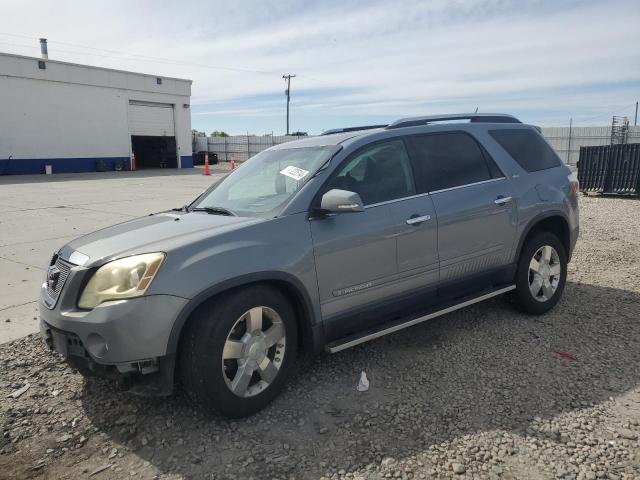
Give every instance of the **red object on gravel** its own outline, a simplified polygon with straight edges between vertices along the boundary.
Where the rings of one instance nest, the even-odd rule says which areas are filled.
[[[567,352],[557,351],[555,353],[564,358],[571,360],[577,360],[577,357]]]

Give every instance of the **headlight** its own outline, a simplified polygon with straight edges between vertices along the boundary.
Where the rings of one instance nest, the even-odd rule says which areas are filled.
[[[83,291],[78,304],[79,308],[91,309],[105,301],[131,298],[143,295],[152,281],[165,257],[163,252],[138,255],[124,258],[107,263],[98,269],[91,278]]]

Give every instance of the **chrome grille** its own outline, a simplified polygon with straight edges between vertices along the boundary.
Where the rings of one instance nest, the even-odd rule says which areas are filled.
[[[47,288],[46,286],[47,293],[53,301],[57,300],[69,274],[71,267],[71,265],[62,260],[58,257],[53,265],[49,267],[48,275],[54,268],[58,270],[59,274],[52,289],[47,277]]]

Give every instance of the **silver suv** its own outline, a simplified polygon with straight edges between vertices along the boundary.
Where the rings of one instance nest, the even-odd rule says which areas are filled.
[[[535,128],[504,114],[404,118],[389,125],[343,129],[266,149],[203,193],[189,206],[136,219],[83,236],[62,247],[52,258],[41,292],[41,330],[46,343],[82,373],[117,376],[133,392],[168,396],[179,383],[194,401],[233,417],[247,416],[265,407],[281,390],[301,350],[333,353],[509,291],[524,312],[541,315],[553,307],[563,294],[568,263],[578,236],[577,181]]]

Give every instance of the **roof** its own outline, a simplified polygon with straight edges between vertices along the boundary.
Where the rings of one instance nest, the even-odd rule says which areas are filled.
[[[358,138],[378,136],[382,133],[400,130],[405,128],[420,127],[432,127],[439,130],[451,128],[452,123],[440,123],[444,122],[452,122],[460,120],[469,120],[465,123],[455,123],[456,127],[468,128],[484,124],[509,124],[513,126],[522,124],[517,118],[508,114],[494,113],[451,114],[403,118],[385,126],[377,125],[341,128],[325,131],[322,135],[292,142],[284,143],[275,148],[298,148],[337,145],[354,141]]]
[[[392,123],[385,128],[389,129],[400,128],[412,126],[427,125],[425,124],[447,121],[467,120],[471,123],[522,123],[517,118],[509,114],[497,113],[463,113],[459,114],[450,114],[425,116],[402,118]]]
[[[305,137],[305,138],[289,142],[282,143],[270,148],[275,149],[303,148],[308,147],[331,146],[340,144],[352,138],[361,136],[366,133],[370,133],[378,131],[383,131],[383,129],[379,129],[373,130],[348,132],[329,135],[323,135],[312,137]]]
[[[383,128],[388,126],[385,124],[379,124],[375,125],[357,126],[350,127],[346,127],[338,128],[327,130],[322,132],[321,135],[332,135],[338,133],[343,133],[356,131],[367,130]]]
[[[22,55],[3,52],[0,52],[0,56],[4,56],[20,58],[32,60],[43,60],[48,63],[58,63],[56,64],[75,66],[113,72],[117,72],[150,77],[156,78],[159,77],[166,79],[175,80],[193,83],[194,80],[176,77],[172,77],[156,74],[150,74],[110,68],[96,66],[63,61],[52,59],[43,59],[40,57],[34,57]]]
[[[5,53],[0,52],[0,75],[11,77],[105,87],[175,95],[190,96],[192,80],[120,70],[28,56]],[[45,62],[45,69],[39,69],[39,62]],[[157,78],[161,78],[162,82],[158,85]]]

